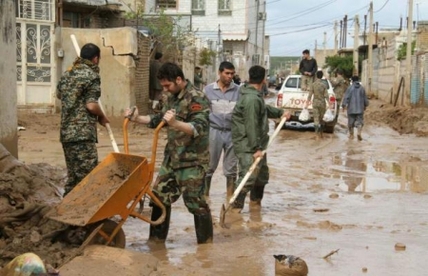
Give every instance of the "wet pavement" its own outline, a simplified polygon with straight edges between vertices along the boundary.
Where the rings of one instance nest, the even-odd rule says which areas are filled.
[[[274,275],[274,254],[292,254],[302,257],[309,266],[309,275],[361,275],[366,268],[368,275],[425,275],[428,265],[424,260],[428,246],[428,174],[426,138],[402,136],[387,128],[369,126],[364,129],[362,142],[348,140],[345,127],[346,119],[341,115],[335,134],[327,134],[325,139],[318,141],[313,140],[314,132],[283,129],[268,151],[268,162],[270,167],[271,177],[262,203],[263,207],[260,213],[250,213],[247,204],[241,215],[229,214],[226,221],[232,228],[223,230],[218,224],[220,208],[225,198],[225,180],[219,167],[214,177],[210,200],[215,226],[213,244],[197,246],[193,225],[193,217],[186,210],[181,199],[173,206],[170,233],[165,246],[149,246],[146,242],[148,235],[148,224],[132,219],[124,227],[128,240],[128,249],[152,253],[162,261],[166,275],[175,268],[174,275]],[[406,244],[406,251],[396,251],[394,247],[398,242]],[[321,258],[337,248],[339,252],[326,259]],[[274,126],[271,122],[271,132]]]
[[[428,248],[428,154],[427,139],[410,135],[400,135],[386,127],[368,124],[363,131],[363,141],[349,140],[346,133],[346,118],[341,114],[334,134],[326,134],[322,141],[313,140],[314,132],[283,129],[268,150],[268,162],[270,169],[270,181],[266,189],[260,213],[251,213],[248,209],[248,198],[242,214],[227,214],[226,221],[231,229],[223,229],[218,224],[220,209],[225,200],[226,184],[219,167],[214,176],[210,200],[214,223],[214,243],[197,246],[192,215],[187,212],[181,199],[173,205],[170,232],[165,245],[152,245],[147,243],[149,224],[138,219],[129,218],[124,226],[128,249],[152,254],[161,261],[156,275],[274,275],[274,255],[289,254],[299,256],[307,262],[310,275],[425,275],[428,270],[426,259]],[[46,161],[63,166],[62,152],[56,132],[39,142],[52,141],[47,151],[30,153],[21,150],[20,159],[30,163]],[[150,157],[152,130],[139,125],[130,136],[130,152]],[[99,147],[100,161],[111,151],[108,135],[101,129]],[[161,133],[157,165],[160,164],[165,138],[165,132]],[[28,139],[33,148],[37,148],[36,140],[23,133],[21,140]],[[406,244],[406,250],[395,250],[395,243]],[[114,133],[119,144],[123,140],[118,128]],[[324,260],[325,254],[338,249],[337,253]],[[275,125],[271,122],[271,132]]]

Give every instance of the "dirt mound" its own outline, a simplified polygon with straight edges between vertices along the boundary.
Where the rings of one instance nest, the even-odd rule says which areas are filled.
[[[54,266],[58,266],[67,258],[72,255],[76,248],[60,241],[55,239],[61,231],[69,226],[45,218],[44,215],[50,210],[52,205],[60,201],[65,179],[65,170],[60,168],[56,168],[46,164],[35,164],[28,166],[16,159],[0,144],[0,257],[0,267],[4,266],[15,257],[26,252],[32,252],[38,255],[46,262]]]
[[[418,136],[428,136],[428,109],[426,108],[395,107],[393,105],[387,104],[383,102],[375,100],[370,100],[370,104],[365,114],[365,120],[368,122],[374,122],[379,123],[386,124],[401,134],[415,134]]]

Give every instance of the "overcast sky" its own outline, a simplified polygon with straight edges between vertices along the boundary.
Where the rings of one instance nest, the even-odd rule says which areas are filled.
[[[355,15],[359,15],[361,33],[364,27],[364,15],[367,15],[367,25],[368,27],[369,15],[368,13],[370,0],[302,0],[298,1],[282,0],[266,0],[267,17],[266,26],[266,34],[269,34],[271,39],[270,50],[270,56],[300,56],[302,51],[307,48],[313,52],[316,39],[318,47],[322,49],[325,31],[327,34],[327,48],[334,48],[334,20],[338,21],[343,20],[344,16],[348,14],[348,20],[354,18]],[[408,0],[373,0],[374,12],[374,22],[378,22],[380,28],[398,28],[400,24],[400,17],[403,17],[403,25],[406,25],[406,20],[408,8]],[[413,16],[413,20],[428,20],[428,0],[414,0]],[[353,34],[354,30],[353,19],[348,23],[347,47],[353,47]],[[337,30],[340,31],[339,25]]]

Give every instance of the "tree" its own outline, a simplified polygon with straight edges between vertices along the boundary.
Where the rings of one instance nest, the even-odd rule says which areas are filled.
[[[135,11],[132,11],[125,14],[125,18],[131,20],[135,20],[136,25],[148,27],[152,33],[153,49],[156,51],[162,51],[165,60],[173,60],[180,63],[180,59],[182,58],[182,51],[187,47],[194,45],[195,37],[194,32],[191,31],[189,26],[180,24],[182,17],[180,16],[171,16],[164,13],[162,9],[156,16],[144,14],[144,1],[139,0]]]
[[[211,65],[213,64],[213,60],[216,56],[216,52],[206,48],[205,48],[201,50],[199,54],[199,65],[205,66]]]
[[[400,45],[399,50],[398,48],[397,60],[401,60],[399,61],[406,59],[407,47],[407,43],[402,43],[404,44]],[[415,49],[416,43],[416,41],[412,41],[411,50],[411,54],[413,55]]]
[[[330,68],[332,72],[336,70],[341,69],[344,73],[344,78],[348,78],[352,77],[353,73],[353,57],[348,55],[349,56],[340,56],[336,55],[334,56],[330,56],[326,57],[326,62],[324,66],[324,68]]]

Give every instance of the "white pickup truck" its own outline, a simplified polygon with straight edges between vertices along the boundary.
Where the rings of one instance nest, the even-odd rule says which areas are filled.
[[[301,90],[301,75],[289,75],[285,80],[282,85],[281,89],[279,91],[277,96],[276,107],[285,109],[291,113],[291,120],[294,125],[305,125],[313,122],[312,102],[309,103],[308,109],[310,113],[310,120],[305,122],[299,121],[299,116],[302,110],[305,106],[307,101],[308,93],[309,92]],[[331,84],[329,80],[323,79],[326,84],[328,88],[329,100],[327,104],[329,108],[333,110],[333,114],[335,119],[331,122],[326,123],[325,132],[330,133],[334,133],[334,128],[337,122],[338,112],[338,105],[336,101],[336,97]]]

